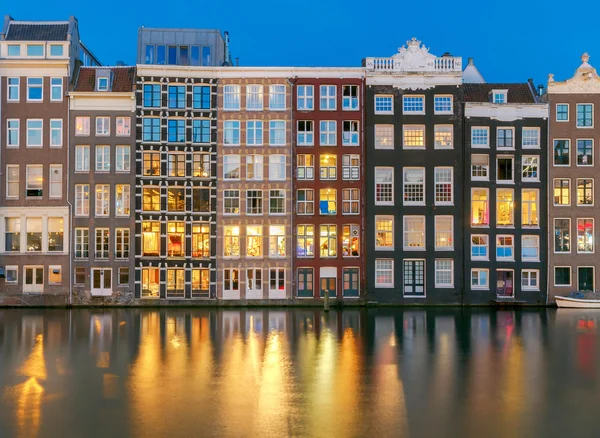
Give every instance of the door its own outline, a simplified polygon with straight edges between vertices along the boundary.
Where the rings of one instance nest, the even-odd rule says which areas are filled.
[[[359,268],[343,268],[343,297],[359,297]]]
[[[594,291],[594,267],[578,267],[578,291],[585,292]]]
[[[298,268],[298,275],[297,298],[312,298],[314,293],[313,286],[313,268]]]
[[[92,268],[91,272],[92,276],[92,285],[91,294],[95,296],[108,296],[112,294],[112,270],[108,268]]]
[[[404,296],[425,296],[425,260],[404,260]]]
[[[41,266],[26,266],[24,269],[24,279],[23,292],[28,293],[42,293],[44,285],[44,268]]]
[[[320,297],[323,298],[325,290],[329,290],[329,297],[331,298],[335,298],[336,296],[336,278],[334,277],[321,277],[320,282],[321,285],[320,290]]]
[[[504,298],[510,298],[514,297],[513,278],[513,271],[509,270],[497,270],[497,296]]]

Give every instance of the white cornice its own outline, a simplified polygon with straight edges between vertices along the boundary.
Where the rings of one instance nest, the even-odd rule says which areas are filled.
[[[129,111],[134,112],[136,107],[135,96],[135,92],[112,92],[108,93],[94,92],[69,92],[69,104],[70,110],[77,111],[94,111],[98,110],[109,111]]]
[[[545,103],[541,104],[496,104],[488,103],[470,102],[465,104],[465,117],[479,117],[502,121],[512,121],[527,118],[536,118],[547,119],[549,115],[549,105]]]
[[[162,66],[137,64],[137,76],[168,77],[213,78],[219,79],[250,78],[290,78],[294,77],[303,78],[355,78],[359,79],[365,77],[365,69],[361,67],[220,67]]]
[[[462,78],[460,74],[454,75],[440,75],[414,74],[398,76],[400,75],[389,75],[389,74],[369,76],[366,79],[366,85],[386,85],[401,89],[415,90],[432,88],[443,85],[451,85],[460,86],[462,83]]]

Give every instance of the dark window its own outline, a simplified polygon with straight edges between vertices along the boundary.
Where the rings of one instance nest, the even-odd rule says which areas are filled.
[[[145,84],[143,91],[143,107],[161,107],[161,86],[157,84]]]
[[[570,140],[554,140],[554,165],[558,166],[562,165],[566,165],[566,166],[570,165],[570,158],[569,154],[570,150]]]
[[[567,286],[571,284],[571,268],[569,267],[556,267],[555,270],[555,285],[558,286],[565,285]]]
[[[185,86],[168,86],[168,108],[186,108],[186,100],[185,102],[186,93]]]
[[[210,109],[210,86],[193,86],[193,109]]]
[[[193,128],[192,132],[193,136],[193,140],[191,140],[195,143],[210,143],[211,136],[210,127],[210,120],[193,120]]]
[[[593,140],[577,140],[577,165],[589,166],[593,165]]]
[[[570,223],[569,219],[554,219],[554,252],[570,252]]]
[[[179,65],[189,65],[189,47],[187,46],[180,46],[179,59]]]
[[[210,212],[210,188],[193,188],[193,203],[192,207],[194,212]]]
[[[176,65],[177,63],[177,46],[169,46],[168,49],[168,64],[171,65]]]
[[[200,64],[200,47],[198,46],[191,46],[191,51],[190,49],[191,56],[191,60],[190,65],[195,66],[199,66]]]
[[[185,120],[168,120],[168,142],[186,142],[185,129]]]
[[[513,158],[498,158],[498,168],[497,181],[513,181]]]

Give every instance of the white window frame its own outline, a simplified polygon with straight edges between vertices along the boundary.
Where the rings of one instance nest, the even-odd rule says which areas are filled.
[[[393,124],[375,124],[374,131],[375,144],[375,149],[390,150],[394,150],[394,132],[395,128]]]
[[[88,116],[78,116],[76,117],[75,118],[75,136],[89,136],[90,134],[91,118]],[[77,125],[78,127],[78,121],[81,121],[82,130],[78,131]]]
[[[595,204],[594,200],[595,198],[595,190],[594,186],[595,184],[595,180],[592,176],[588,178],[577,178],[576,181],[575,189],[577,194],[576,205],[579,207],[593,207]],[[579,203],[579,181],[581,181],[582,180],[591,180],[592,183],[591,188],[592,195],[591,198],[592,201],[591,204],[581,203]]]
[[[394,189],[395,183],[395,171],[394,167],[386,167],[380,166],[375,168],[374,176],[375,182],[374,186],[375,205],[380,205],[393,206],[395,199],[395,187]],[[384,172],[387,174],[391,174],[391,182],[379,183],[382,184],[391,185],[391,201],[377,201],[377,187],[378,183],[377,182],[378,172]]]
[[[96,184],[94,188],[94,197],[95,213],[95,217],[110,217],[110,197],[111,197],[109,184]],[[100,193],[101,195],[100,197],[99,195],[98,189],[102,188]],[[103,212],[104,209],[101,207],[105,207],[106,212]],[[105,189],[108,188],[108,190]]]
[[[454,288],[454,259],[435,259],[434,264],[434,282],[436,288]],[[448,272],[449,270],[451,279],[450,283],[446,283],[438,282],[438,272]],[[443,262],[450,262],[450,268],[440,269],[439,264]]]
[[[435,215],[434,225],[435,251],[454,251],[454,216],[450,215]],[[450,227],[449,232],[450,236],[450,240],[449,244],[445,245],[438,245],[438,233],[447,233],[449,230],[440,230],[438,227],[438,223],[443,221],[442,220],[449,221]]]
[[[540,149],[541,141],[541,131],[539,127],[522,127],[522,149]],[[526,144],[526,140],[530,140],[534,137],[526,137],[526,132],[535,132],[536,136],[535,137],[537,141],[535,144]]]
[[[403,215],[403,247],[404,251],[426,251],[426,220],[425,216],[419,215]],[[417,219],[422,222],[423,234],[423,240],[422,245],[418,246],[407,246],[410,240],[408,235],[409,231],[407,229],[407,219]],[[418,231],[410,231],[410,233],[418,233]]]
[[[8,77],[7,80],[7,102],[19,102],[20,100],[20,78],[18,77]],[[16,88],[17,92],[17,97],[16,99],[12,99],[10,98],[11,92],[10,92],[12,88]],[[11,83],[11,81],[16,81],[16,83]]]
[[[286,194],[284,189],[270,189],[269,192],[269,209],[268,214],[277,216],[278,215],[285,215],[286,213]],[[271,200],[283,200],[283,211],[277,212],[273,212],[271,208],[272,208]],[[278,192],[279,192],[279,195],[283,194],[283,196],[272,196]]]
[[[223,157],[223,180],[230,181],[239,181],[241,177],[241,160],[239,154],[224,154]],[[238,174],[237,178],[231,177],[227,177],[226,166],[235,166],[236,162],[238,166]]]
[[[287,125],[285,120],[269,120],[269,146],[286,146],[286,125]],[[271,134],[277,132],[281,133],[281,130],[283,133],[283,142],[277,142],[277,137]],[[284,127],[277,127],[280,123]]]
[[[556,287],[571,287],[572,285],[572,279],[573,275],[571,266],[555,266],[553,272],[553,285]],[[560,268],[565,268],[569,269],[569,284],[557,284],[556,281],[556,270]]]
[[[509,151],[515,150],[516,146],[516,135],[514,127],[504,126],[498,126],[496,129],[496,149],[500,151],[511,150]],[[507,147],[508,146],[499,146],[499,135],[501,131],[511,132],[512,145]],[[506,136],[505,134],[504,139],[506,143]]]
[[[90,145],[75,145],[75,172],[89,172],[90,168]],[[81,166],[78,165],[81,164]]]
[[[434,205],[441,205],[450,206],[454,205],[454,176],[452,167],[434,167]],[[438,181],[438,176],[446,174],[449,172],[450,178],[450,200],[438,200],[438,187],[442,187],[449,182],[443,181]]]
[[[553,206],[558,207],[563,207],[570,206],[571,204],[571,179],[569,178],[554,178],[552,182],[552,198]],[[558,204],[555,202],[556,198],[554,194],[555,189],[556,189],[555,185],[557,181],[568,181],[567,193],[568,195],[568,203],[566,204]],[[562,195],[561,198],[562,200]]]
[[[42,148],[43,146],[43,141],[44,123],[43,119],[27,119],[26,122],[26,147],[31,148]],[[33,130],[39,130],[40,132],[40,144],[31,144],[30,141],[30,137],[29,133],[30,129]],[[40,122],[40,128],[30,128],[29,126],[30,122]]]
[[[19,272],[18,267],[17,265],[6,265],[5,268],[5,284],[10,285],[14,285],[18,284],[18,277],[19,279],[18,270]],[[9,277],[8,272],[10,271],[14,271],[14,280],[9,280]]]
[[[264,177],[264,156],[260,154],[247,154],[246,157],[246,181],[263,181]]]
[[[521,260],[525,262],[525,261],[530,262],[540,262],[540,236],[534,235],[521,235]],[[522,251],[526,248],[537,248],[537,257],[526,257]],[[525,246],[526,239],[532,239],[536,242],[536,246]]]
[[[426,204],[426,173],[424,167],[404,167],[403,170],[403,206],[421,206]],[[407,189],[409,184],[416,187],[420,185],[421,189],[422,199],[418,201],[407,201]],[[407,174],[412,171],[418,171],[422,177],[422,182],[407,182]]]
[[[374,269],[375,283],[375,288],[394,288],[394,276],[395,270],[394,263],[394,259],[388,259],[375,259]],[[391,273],[391,281],[386,283],[382,283],[378,282],[378,271],[382,271],[386,273]],[[389,268],[382,269],[381,266],[378,266],[378,262],[385,262],[391,264],[391,267]]]
[[[227,84],[223,86],[223,111],[239,111],[241,103],[241,89],[240,85],[232,84]]]
[[[315,158],[313,154],[297,154],[296,163],[296,180],[314,180],[315,172]],[[309,161],[309,163],[306,162]]]
[[[490,130],[489,126],[471,126],[471,148],[476,149],[484,149],[482,148],[489,149],[490,147]],[[485,132],[485,139],[487,140],[485,144],[476,143],[473,141],[475,138],[479,139],[483,139],[483,136],[479,135],[476,138],[475,134],[477,131],[481,131]]]
[[[320,146],[337,146],[337,121],[329,120],[321,120],[319,123],[320,132],[319,130],[319,141]],[[333,126],[333,130],[331,129]]]
[[[49,164],[49,198],[56,199],[61,199],[62,197],[63,168],[63,164]],[[58,194],[53,194],[53,190],[57,190],[58,187]]]
[[[490,258],[490,250],[489,246],[490,236],[486,234],[471,234],[470,239],[470,260],[483,260],[488,261]],[[485,247],[486,256],[477,256],[473,254],[474,247]],[[473,245],[473,238],[485,238],[485,245]]]
[[[63,78],[61,77],[51,77],[50,80],[50,101],[53,102],[59,102],[63,101]],[[57,87],[59,90],[59,96],[61,96],[57,99],[53,98],[53,92]],[[60,81],[60,84],[55,84],[54,82],[55,80]]]
[[[44,266],[38,265],[23,265],[23,293],[42,293],[45,285],[44,278]],[[32,277],[34,281],[32,284],[27,284],[26,281],[27,276],[26,271],[31,268],[34,271]],[[40,284],[36,282],[35,283],[36,273],[37,270],[42,270],[42,283]]]
[[[262,274],[263,272],[262,268],[246,268],[246,293],[258,293],[262,294],[264,285],[264,279]],[[255,287],[250,288],[249,283],[250,283],[248,272],[252,272],[252,282]],[[256,273],[260,272],[260,287],[258,288],[256,287],[257,279]]]
[[[477,268],[472,268],[471,270],[470,283],[471,290],[489,290],[489,282],[490,278],[489,273],[489,269]],[[473,274],[476,272],[485,272],[486,274],[486,284],[484,285],[481,284],[481,278],[478,274],[477,284],[478,283],[477,285],[473,285]]]
[[[314,211],[315,191],[316,190],[308,188],[306,189],[297,189],[296,194],[296,214],[304,216],[310,215],[314,215]],[[312,206],[312,213],[301,213],[299,206],[304,204],[304,211],[306,211],[308,205]],[[302,190],[304,193],[305,200],[299,200],[299,192]],[[307,196],[310,191],[312,194],[312,201],[307,200]]]
[[[375,215],[375,251],[394,251],[395,245],[395,219],[393,215]],[[391,246],[382,246],[378,244],[378,234],[380,231],[380,227],[379,229],[378,224],[385,221],[386,222],[391,221],[391,241]],[[386,233],[390,232],[390,231],[385,229],[381,231]]]
[[[314,85],[303,84],[297,86],[297,110],[304,111],[314,111]],[[308,90],[312,90],[309,96],[307,93]],[[301,88],[303,91],[302,95],[300,92]]]
[[[90,197],[90,184],[75,184],[75,216],[80,217],[89,217]],[[85,195],[87,192],[87,200]],[[87,187],[87,191],[85,190]]]
[[[129,137],[131,134],[131,118],[129,117],[117,117],[116,120],[116,136],[121,137]]]
[[[241,124],[239,120],[223,120],[223,146],[239,146],[241,143]],[[235,140],[237,136],[237,141]]]
[[[540,193],[539,189],[523,188],[521,192],[521,222],[523,228],[539,228],[541,219],[539,216],[541,203],[540,202]],[[527,211],[530,221],[533,214],[533,210],[532,206],[535,205],[537,214],[537,223],[529,224],[523,223],[523,213],[526,211],[525,206],[527,204]],[[536,202],[529,201],[525,205],[524,197],[524,192],[535,192],[536,198]]]
[[[223,216],[240,216],[240,190],[236,189],[227,189],[223,191]],[[236,200],[237,198],[237,212],[231,212],[227,211],[228,205],[227,201]],[[237,196],[229,196],[231,195],[235,195],[237,192]],[[231,208],[231,203],[229,203],[229,208]]]
[[[285,111],[287,106],[286,103],[286,96],[287,92],[285,84],[271,84],[269,87],[269,111]]]
[[[257,216],[263,215],[264,211],[264,191],[261,189],[247,189],[246,192],[246,216]],[[257,200],[261,201],[254,206],[254,202],[251,202],[251,200]],[[255,212],[251,210],[253,209],[260,210]],[[260,195],[258,196],[250,196],[250,194],[255,195]]]
[[[577,217],[576,220],[577,220],[576,227],[577,233],[575,237],[576,237],[576,241],[577,249],[576,253],[579,254],[595,254],[596,244],[595,240],[594,240],[593,244],[592,251],[580,251],[579,246],[579,223],[578,225],[579,220],[585,220],[583,221],[591,220],[592,224],[593,230],[592,234],[594,238],[595,239],[595,223],[595,218],[585,217]]]
[[[319,154],[319,180],[337,180],[337,154]],[[326,161],[332,160],[326,164],[322,162],[323,158]]]
[[[286,169],[286,156],[282,154],[273,154],[269,156],[269,161],[268,165],[269,169],[269,176],[268,181],[285,181],[287,172]],[[283,166],[283,174],[279,176],[277,170],[281,170],[280,166]]]
[[[452,115],[453,113],[453,95],[445,95],[441,94],[443,95],[434,95],[434,114],[439,115]],[[450,100],[450,110],[437,110],[436,107],[436,100],[439,99],[446,99],[449,98]]]
[[[394,115],[394,95],[376,94],[374,97],[374,114],[387,114]],[[380,105],[387,107],[387,103],[389,99],[390,106],[389,104],[390,110],[384,109],[378,109],[378,100],[380,100]]]
[[[9,148],[18,148],[20,144],[20,120],[18,119],[7,119],[7,128],[6,147]],[[16,143],[10,143],[11,131],[16,131]],[[16,127],[10,127],[11,122],[12,123],[16,123]]]
[[[20,193],[20,165],[18,164],[6,165],[6,199],[19,199]],[[11,173],[9,169],[16,169],[16,180],[10,180]],[[11,187],[16,185],[16,193],[11,195]]]
[[[569,217],[555,217],[552,222],[552,226],[553,236],[554,236],[551,243],[549,242],[550,245],[552,245],[553,253],[556,254],[570,254],[573,248],[572,233],[571,224],[572,226],[572,219]],[[563,220],[568,220],[569,251],[556,251],[557,243],[557,232],[556,221],[560,221]],[[575,244],[577,243],[575,240]]]
[[[131,186],[128,184],[115,184],[115,216],[120,217],[129,217],[131,209]],[[118,186],[122,186],[121,195],[117,190]],[[119,197],[121,197],[121,207],[119,207]]]
[[[360,90],[358,85],[354,84],[345,84],[341,86],[342,88],[342,111],[360,111]],[[345,92],[346,88],[350,88],[350,96],[345,96],[344,92]],[[356,98],[352,97],[352,88],[356,88]],[[356,106],[352,106],[353,99],[356,99]],[[346,102],[350,102],[350,105],[346,106]]]
[[[561,122],[569,122],[570,116],[570,104],[566,103],[557,103],[555,107],[555,111],[556,115],[555,117],[555,121],[560,123]],[[560,106],[566,106],[567,108],[567,118],[562,120],[560,119],[558,119],[558,107]]]
[[[434,127],[434,149],[444,149],[448,150],[453,149],[454,145],[454,126],[446,124],[435,124]],[[450,133],[450,142],[448,146],[438,141],[438,135],[443,133]],[[441,140],[441,135],[440,138]]]
[[[540,290],[540,271],[536,269],[521,269],[521,290]],[[531,286],[531,274],[535,274],[536,280],[537,285]],[[525,274],[527,274],[527,285],[522,284],[525,279]]]
[[[500,234],[496,235],[496,251],[495,256],[496,254],[496,259],[498,262],[503,261],[515,261],[515,236],[513,235],[509,235]],[[499,247],[504,248],[511,248],[512,250],[512,257],[499,257],[497,251]],[[511,246],[505,245],[500,245],[500,239],[505,239],[507,238],[511,238],[512,244]]]
[[[61,148],[63,145],[63,120],[61,119],[50,119],[49,125],[50,127],[50,132],[49,139],[50,147],[57,148]],[[53,132],[56,132],[54,131],[58,131],[60,140],[57,144],[53,143]],[[59,127],[56,127],[52,125],[57,122],[59,122]]]
[[[314,146],[314,120],[297,120],[297,146]],[[301,122],[304,126],[304,129],[301,131],[300,127]],[[309,124],[312,129],[308,130],[306,129]]]
[[[322,84],[319,88],[319,109],[322,111],[337,111],[337,86],[329,84]]]
[[[240,290],[240,282],[241,284],[240,275],[240,268],[224,268],[222,274],[223,272],[223,292],[234,293],[239,292]],[[230,288],[226,288],[226,283],[225,274],[227,270],[229,273],[229,278]],[[234,286],[234,282],[233,280],[234,276],[232,275],[234,271],[237,271],[237,289],[232,286]]]
[[[281,267],[273,267],[269,268],[269,277],[268,279],[269,283],[268,287],[269,293],[285,293],[287,288],[286,275],[286,269]],[[271,289],[271,274],[274,270],[276,273],[275,279],[277,284],[283,279],[284,289],[283,291],[279,289]],[[282,278],[280,274],[284,275],[283,276]]]
[[[490,173],[490,168],[489,163],[490,155],[488,154],[475,154],[471,155],[471,164],[470,168],[471,176],[471,181],[489,181]],[[473,165],[473,161],[475,157],[486,157],[487,159],[487,165]],[[474,166],[480,167],[486,171],[486,176],[476,176],[472,173],[474,173]]]
[[[131,149],[129,145],[117,145],[115,148],[115,171],[118,172],[129,173],[131,170]]]
[[[540,182],[540,156],[536,155],[523,155],[521,162],[521,178],[523,182]],[[536,177],[524,177],[524,172],[526,164],[530,161],[533,163],[528,165],[533,166],[535,165],[536,169]]]
[[[515,156],[513,155],[497,155],[496,158],[496,183],[499,184],[514,184],[515,180]],[[511,167],[512,169],[511,174],[512,178],[509,180],[500,180],[499,177],[499,159],[510,159],[511,161]]]
[[[105,76],[102,76],[97,78],[97,91],[101,92],[104,91],[108,91],[109,89],[109,78]]]
[[[111,165],[110,160],[110,145],[95,145],[95,173],[106,173],[110,172]]]
[[[342,120],[342,146],[360,146],[360,122],[356,120]],[[350,130],[345,130],[344,124],[349,124]],[[353,128],[356,127],[356,130]],[[356,138],[356,141],[353,139]]]
[[[360,166],[360,155],[356,154],[342,154],[342,180],[354,181],[358,181],[361,177]],[[358,161],[358,165],[352,165],[354,159]],[[354,173],[357,177],[352,177]],[[347,173],[348,177],[345,176]],[[349,164],[344,164],[346,162]]]
[[[402,148],[406,150],[426,150],[426,134],[425,125],[419,125],[404,124],[402,127]],[[408,132],[419,132],[419,130],[422,134],[422,140],[423,140],[421,145],[408,145],[407,138],[417,138],[420,136],[408,136]]]
[[[41,102],[43,101],[44,93],[44,82],[42,77],[28,77],[27,80],[27,93],[26,97],[27,97],[26,101],[29,102]],[[35,87],[36,88],[40,88],[41,90],[41,98],[39,99],[34,99],[30,98],[30,89]],[[29,81],[33,79],[40,79],[41,81],[41,85],[36,84],[31,86]]]
[[[588,103],[582,102],[576,104],[576,114],[575,112],[576,119],[575,121],[577,130],[578,129],[593,129],[594,127],[595,106],[593,103]],[[578,114],[578,107],[582,105],[590,105],[592,110],[591,117],[592,124],[589,126],[581,126],[579,125]]]
[[[356,188],[342,188],[342,215],[356,215],[360,214],[360,189]],[[350,195],[350,199],[344,200],[344,192],[349,192]],[[347,213],[344,212],[344,208],[345,204],[349,206],[349,212]],[[356,199],[354,199],[354,195],[357,195]],[[353,211],[354,208],[357,211]]]
[[[574,149],[576,161],[575,162],[575,166],[578,167],[593,167],[595,163],[595,142],[593,138],[577,138],[575,141],[575,151]],[[578,142],[580,141],[591,141],[591,146],[592,144],[591,151],[591,163],[585,164],[579,164],[578,156]]]
[[[264,104],[264,89],[263,85],[259,84],[246,84],[246,111],[262,111]]]
[[[26,198],[32,198],[39,199],[43,197],[43,178],[44,176],[43,165],[26,164]],[[42,181],[42,196],[29,196],[27,195],[27,191],[32,190],[34,190],[34,188],[30,186],[30,170],[35,169],[41,169]]]
[[[424,95],[402,95],[402,113],[405,114],[421,115],[425,114],[426,110],[425,97]],[[408,99],[421,99],[422,105],[422,110],[407,109],[407,102]]]
[[[246,146],[262,146],[264,143],[264,124],[262,120],[246,120]],[[252,136],[249,136],[250,132],[252,132]],[[252,141],[249,140],[252,139]]]
[[[492,97],[492,103],[495,104],[504,104],[508,103],[507,97],[508,91],[509,90],[493,90],[491,91]]]
[[[98,136],[109,136],[110,134],[110,116],[96,116],[95,119],[95,135]]]

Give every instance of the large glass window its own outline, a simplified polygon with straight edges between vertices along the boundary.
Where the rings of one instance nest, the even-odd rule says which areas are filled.
[[[418,250],[425,249],[425,216],[404,216],[404,250]]]
[[[160,211],[161,207],[160,198],[160,187],[143,187],[142,192],[143,196],[142,201],[142,211]]]
[[[269,214],[285,214],[285,190],[276,189],[274,190],[269,190]]]
[[[160,268],[142,268],[142,298],[160,298]]]
[[[320,225],[320,258],[337,257],[337,225]]]
[[[186,87],[182,85],[168,85],[168,107],[176,109],[182,109],[186,107]]]
[[[158,257],[160,254],[160,239],[160,222],[142,222],[142,256]]]
[[[27,101],[43,101],[43,78],[27,78]]]
[[[161,86],[158,84],[145,84],[143,88],[143,107],[161,107]]]
[[[270,120],[269,123],[269,145],[274,146],[284,146],[286,143],[286,122],[283,120]]]
[[[570,140],[554,140],[554,166],[570,166]]]
[[[320,146],[337,146],[337,121],[320,121]]]
[[[522,180],[528,182],[535,182],[539,181],[539,156],[523,156],[522,161]]]
[[[286,253],[285,226],[279,225],[270,225],[269,228],[269,257],[285,257]]]
[[[436,259],[435,262],[435,287],[453,287],[454,271],[454,264],[452,259]]]
[[[390,167],[375,167],[375,205],[394,205],[394,168]]]
[[[375,95],[375,114],[393,114],[393,95]]]
[[[129,257],[130,239],[130,230],[127,228],[118,228],[115,230],[116,238],[115,257],[118,259],[126,259]]]
[[[20,240],[21,234],[21,218],[5,218],[5,252],[20,252],[21,248]]]
[[[248,120],[246,123],[246,146],[259,146],[263,145],[263,122],[258,120]]]
[[[514,181],[514,166],[514,157],[504,156],[499,156],[497,159],[497,182],[503,183],[512,182]]]
[[[297,257],[300,258],[310,257],[314,257],[314,253],[315,235],[314,225],[297,225]]]
[[[453,125],[434,125],[434,149],[449,149],[453,148],[453,132],[454,128]]]
[[[403,114],[424,114],[425,110],[424,96],[405,95],[403,98]]]
[[[422,125],[403,125],[403,149],[425,149],[425,127]]]
[[[314,145],[314,122],[311,120],[298,120],[297,137],[297,146],[310,146]]]
[[[320,85],[320,110],[336,110],[336,85]]]
[[[143,118],[143,124],[142,135],[143,141],[157,142],[161,141],[160,118]]]
[[[537,227],[539,224],[539,190],[535,189],[522,189],[522,203],[521,207],[522,211],[522,225],[525,227]]]
[[[224,98],[223,103],[225,110],[240,110],[240,85],[225,85],[223,88],[223,94]]]
[[[95,199],[95,216],[109,216],[110,210],[110,185],[106,184],[96,184],[95,189],[96,196]]]
[[[240,257],[240,243],[239,226],[235,226],[225,225],[224,228],[224,257]]]
[[[567,104],[557,104],[556,107],[556,121],[568,121],[569,119],[569,105]]]
[[[593,104],[576,104],[577,118],[577,127],[593,127]]]
[[[577,253],[594,253],[594,219],[590,218],[577,218]]]
[[[240,121],[236,120],[227,120],[223,122],[223,139],[224,145],[240,145]]]
[[[357,189],[342,189],[342,214],[346,215],[350,215],[359,214],[360,210],[360,190],[356,188]]]
[[[489,127],[471,127],[471,147],[476,148],[485,148],[489,147]]]
[[[285,110],[286,106],[285,100],[286,94],[286,85],[269,85],[269,110]]]
[[[337,180],[337,156],[334,154],[320,154],[320,180]]]
[[[539,261],[540,256],[539,253],[540,251],[539,236],[524,235],[526,236],[522,236],[522,261]]]
[[[594,181],[593,178],[586,178],[584,179],[577,179],[577,205],[594,205],[594,190],[593,185]]]
[[[130,216],[130,184],[115,184],[115,212],[116,216]]]
[[[246,227],[246,257],[263,257],[263,240],[262,231],[263,227],[260,225],[250,225]]]
[[[554,179],[553,184],[554,187],[553,190],[554,205],[557,206],[562,205],[560,206],[570,205],[570,179]]]
[[[375,227],[376,233],[375,250],[394,250],[394,216],[375,216]]]
[[[297,167],[296,178],[299,180],[314,180],[314,155],[310,154],[298,154],[296,159],[297,161]]]
[[[210,188],[208,187],[198,187],[192,189],[192,212],[201,212],[206,213],[211,211]]]
[[[186,157],[185,153],[173,152],[168,152],[167,171],[167,176],[172,177],[185,177],[186,163]]]
[[[185,257],[185,222],[167,222],[167,257]]]
[[[286,177],[286,159],[285,155],[270,155],[268,167],[269,167],[269,181],[285,181]]]
[[[454,246],[453,233],[453,216],[443,216],[435,215],[435,250],[453,250]]]
[[[76,184],[75,187],[75,216],[89,216],[89,204],[90,188],[89,184]]]
[[[394,259],[375,259],[375,287],[394,287]]]
[[[403,170],[403,179],[404,205],[425,205],[425,168],[411,168],[405,167]]]
[[[297,110],[313,110],[314,106],[314,85],[297,85]]]
[[[167,192],[167,204],[169,212],[185,212],[185,188],[181,187],[168,187]]]
[[[434,114],[452,114],[453,110],[453,96],[449,95],[447,96],[439,95],[435,95],[434,98]]]
[[[247,190],[246,195],[246,214],[251,215],[263,215],[263,190]]]
[[[484,188],[471,188],[471,224],[474,226],[480,226],[489,225],[489,194],[488,189]]]
[[[262,110],[264,97],[263,92],[263,86],[256,84],[246,85],[246,110]]]
[[[110,234],[108,228],[95,228],[95,259],[108,259],[109,257]]]
[[[240,180],[240,155],[235,154],[223,155],[223,180]]]
[[[223,201],[224,209],[223,213],[226,215],[238,215],[240,212],[240,190],[223,190]]]
[[[179,119],[168,119],[168,142],[186,142],[186,137],[185,120]]]
[[[435,188],[435,205],[453,205],[453,168],[449,167],[436,167],[434,176]]]
[[[359,91],[357,85],[342,85],[342,110],[359,110],[359,94],[358,96]]]
[[[478,259],[484,260],[488,260],[489,236],[485,235],[480,235],[472,234],[471,237],[471,259],[475,260]]]
[[[337,193],[336,189],[320,189],[319,194],[320,197],[319,202],[319,209],[320,215],[336,215],[337,211]]]
[[[17,119],[8,119],[7,122],[7,144],[6,142],[7,147],[19,147],[20,141],[20,121]]]
[[[106,146],[95,146],[95,172],[110,172],[110,146],[104,145]]]
[[[19,189],[20,171],[20,165],[7,165],[6,170],[6,198],[9,199],[9,198],[18,199],[20,191]]]
[[[497,128],[497,148],[500,149],[504,148],[505,149],[513,149],[515,145],[514,142],[514,128]]]
[[[204,119],[196,119],[192,121],[192,143],[210,143],[211,139],[211,133],[210,120]]]
[[[26,147],[41,147],[43,144],[43,121],[40,119],[27,119],[26,124],[27,124],[26,141]]]
[[[314,189],[298,189],[297,192],[297,207],[296,205],[298,215],[314,215]]]
[[[350,225],[343,225],[342,230],[342,257],[356,257],[360,256],[360,226],[356,224],[352,224]]]
[[[497,222],[498,226],[514,226],[514,193],[512,189],[498,189],[497,192],[496,206]]]
[[[390,124],[375,124],[375,149],[394,149],[394,125]]]
[[[122,146],[116,146],[115,150],[116,162],[116,172],[130,172],[130,146],[124,145]]]
[[[571,219],[569,218],[554,218],[554,252],[559,253],[570,253],[571,251],[570,233]]]
[[[208,153],[193,153],[192,172],[192,176],[196,178],[209,178],[211,175],[211,155]]]
[[[593,166],[593,140],[587,139],[582,140],[578,139],[577,142],[577,166]]]
[[[89,228],[75,228],[75,259],[87,259],[89,256]]]
[[[184,288],[185,286],[185,269],[180,269],[171,268],[167,269],[166,288],[166,294],[167,298],[184,298],[185,294]]]
[[[531,128],[524,127],[522,130],[522,148],[540,148],[540,128]]]
[[[63,119],[50,119],[50,147],[62,147],[63,141]]]
[[[497,236],[496,241],[497,239],[497,244],[496,248],[497,250],[496,254],[497,260],[514,260],[514,240],[513,236]]]
[[[211,91],[210,86],[193,86],[193,109],[211,109]]]

